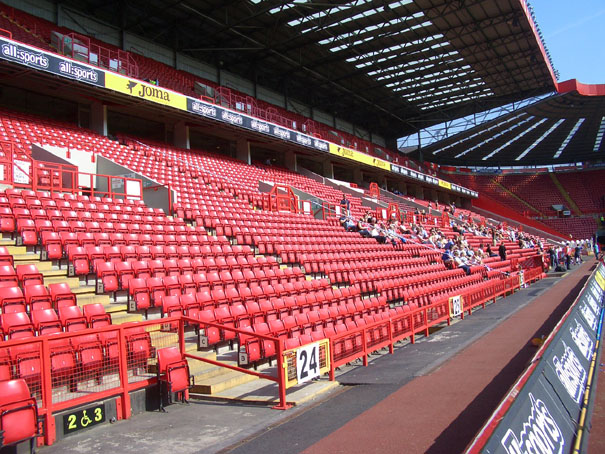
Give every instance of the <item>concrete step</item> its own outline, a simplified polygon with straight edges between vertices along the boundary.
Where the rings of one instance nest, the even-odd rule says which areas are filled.
[[[17,240],[6,237],[7,238],[0,238],[0,246],[14,246],[16,243],[16,241]]]
[[[110,305],[110,299],[109,295],[102,294],[100,295],[90,294],[84,293],[86,294],[81,294],[77,295],[77,306],[83,306],[89,304],[99,303],[105,306]]]
[[[38,257],[34,254],[28,254],[24,256],[13,256],[15,266],[20,265],[27,265],[34,264],[38,270],[44,274],[44,272],[54,270],[52,262],[48,261],[41,262]],[[23,259],[19,259],[19,257],[27,257]]]
[[[27,253],[27,247],[25,246],[12,246],[8,245],[10,246],[6,246],[7,249],[10,254],[14,256],[15,255],[23,255]]]
[[[42,273],[45,278],[60,277],[66,277],[67,275],[67,270],[65,269],[57,269],[41,270],[38,268]],[[48,263],[46,262],[39,262],[42,263]]]
[[[41,263],[40,260],[40,254],[38,253],[28,252],[29,253],[19,254],[13,254],[12,253],[14,262],[17,264]]]
[[[143,320],[143,316],[141,314],[122,312],[114,312],[110,315],[112,315],[112,324],[115,325],[131,322],[138,322]]]
[[[212,395],[243,384],[257,380],[258,380],[258,377],[224,368],[216,367],[219,369],[214,376],[206,378],[199,378],[204,381],[201,383],[195,375],[195,383],[191,389],[191,393],[196,393]]]
[[[81,282],[79,287],[72,289],[73,293],[77,295],[96,294],[96,290],[95,286],[89,285],[85,285],[85,283]]]
[[[125,313],[127,310],[127,305],[123,304],[115,303],[110,303],[106,305],[104,305],[107,313],[111,313],[111,314],[123,312]]]
[[[277,384],[263,379],[259,379],[214,394],[208,399],[216,401],[235,402],[253,404],[277,404],[279,401],[279,390]],[[300,405],[311,400],[319,398],[325,393],[336,390],[339,386],[338,381],[330,381],[323,377],[322,379],[305,383],[301,385],[297,385],[287,390],[287,402],[291,405]],[[208,396],[198,396],[203,399]]]
[[[45,285],[47,286],[54,283],[67,283],[72,290],[79,287],[80,283],[79,278],[70,278],[63,276],[54,276],[52,277],[45,277],[44,282]]]

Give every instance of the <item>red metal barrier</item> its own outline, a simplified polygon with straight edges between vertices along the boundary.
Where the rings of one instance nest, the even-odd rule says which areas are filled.
[[[105,197],[114,199],[127,198],[135,200],[143,200],[143,189],[141,180],[119,176],[95,174],[79,171],[77,167],[69,165],[37,161],[33,161],[31,168],[31,185],[15,185],[15,187],[30,188],[34,190],[40,190],[52,192],[67,192],[92,196]]]
[[[10,340],[0,343],[0,362],[11,368],[13,377],[25,379],[33,396],[37,399],[40,414],[45,420],[44,444],[51,445],[56,440],[55,419],[52,415],[62,411],[117,396],[117,419],[127,419],[131,416],[130,392],[156,383],[155,354],[157,349],[176,345],[174,338],[166,335],[166,327],[169,322],[179,323],[178,316],[163,319],[109,326],[99,328]]]
[[[286,385],[285,368],[283,362],[283,353],[285,350],[283,341],[275,337],[259,334],[249,330],[245,330],[213,322],[200,321],[200,320],[187,317],[182,317],[180,321],[179,330],[179,337],[181,340],[181,351],[184,357],[200,361],[217,366],[224,367],[239,372],[278,383],[279,404],[273,407],[275,409],[285,410],[291,408],[286,399]],[[277,376],[261,373],[237,366],[227,364],[199,356],[186,353],[184,342],[184,324],[206,330],[210,327],[226,332],[233,333],[235,337],[240,336],[274,342],[277,361]]]

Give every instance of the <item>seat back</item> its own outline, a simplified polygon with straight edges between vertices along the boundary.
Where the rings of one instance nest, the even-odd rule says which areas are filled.
[[[14,379],[0,382],[0,429],[3,433],[2,446],[9,446],[32,438],[36,436],[38,432],[38,425],[37,420],[38,416],[36,403],[35,399],[31,397],[28,386],[24,379]]]

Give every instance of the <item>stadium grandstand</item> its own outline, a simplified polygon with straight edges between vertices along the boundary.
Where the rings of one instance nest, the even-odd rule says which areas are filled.
[[[605,266],[598,254],[604,226],[605,86],[559,80],[528,0],[293,0],[79,1],[3,0],[0,11],[0,452],[96,452],[313,453],[602,452],[605,429],[605,393],[596,390],[605,283]],[[491,110],[503,113],[432,143],[420,143],[421,130]],[[418,136],[417,146],[399,147],[402,138]]]

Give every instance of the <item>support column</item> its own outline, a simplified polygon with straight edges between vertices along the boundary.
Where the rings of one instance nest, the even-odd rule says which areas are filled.
[[[180,121],[175,124],[174,129],[174,145],[179,148],[190,149],[190,141],[189,126],[186,125],[184,121]]]
[[[362,187],[363,185],[363,175],[361,170],[358,166],[353,169],[353,182],[357,184],[358,186]]]
[[[247,164],[251,164],[251,160],[250,145],[249,141],[242,139],[237,139],[236,146],[236,159],[246,162]]]
[[[284,164],[286,168],[295,172],[297,172],[298,171],[297,166],[297,156],[293,151],[289,150],[285,152],[284,157]]]
[[[333,179],[334,177],[333,166],[332,162],[328,159],[328,160],[323,161],[323,176],[327,178]]]
[[[107,128],[107,106],[100,102],[93,102],[90,109],[90,126],[92,130],[103,136],[107,136],[108,133]]]

